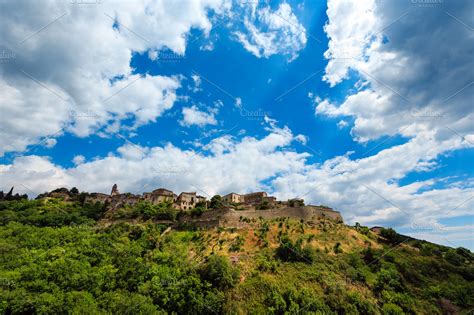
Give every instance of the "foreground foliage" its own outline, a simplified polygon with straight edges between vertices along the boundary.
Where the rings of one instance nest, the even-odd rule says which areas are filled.
[[[149,222],[146,218],[169,218],[166,206],[151,208],[144,203],[126,211],[144,219],[138,224],[121,223],[105,226],[98,221],[104,213],[103,207],[51,199],[31,201],[25,200],[0,202],[0,314],[52,314],[61,313],[84,314],[218,314],[222,313],[287,314],[419,314],[466,313],[474,307],[474,277],[472,252],[462,248],[455,249],[407,238],[390,229],[382,230],[380,237],[359,225],[354,228],[328,221],[308,223],[283,219],[268,221],[260,220],[247,230],[221,229],[205,231],[180,230],[164,233],[166,226]]]

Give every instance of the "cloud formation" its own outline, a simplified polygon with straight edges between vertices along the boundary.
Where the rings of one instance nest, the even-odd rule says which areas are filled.
[[[180,76],[167,77],[136,74],[130,66],[132,53],[167,48],[182,55],[185,51],[186,33],[193,27],[208,33],[212,27],[207,15],[211,10],[217,13],[226,11],[226,5],[219,1],[143,1],[139,3],[98,1],[91,4],[84,2],[31,1],[3,2],[0,17],[0,34],[3,53],[0,84],[2,91],[0,106],[2,113],[0,120],[0,155],[9,151],[22,151],[29,145],[38,143],[45,136],[55,137],[69,131],[80,137],[88,136],[109,124],[119,129],[124,120],[131,121],[131,128],[155,121],[163,112],[172,107],[176,99],[176,91],[180,86]]]
[[[190,107],[184,107],[182,111],[183,117],[184,118],[180,121],[180,125],[188,127],[194,125],[196,125],[200,127],[204,127],[206,125],[216,125],[217,121],[213,112],[209,113],[199,110],[197,106],[194,105]]]
[[[376,139],[384,135],[403,134],[412,137],[427,130],[436,130],[438,140],[463,135],[473,135],[473,124],[474,116],[472,102],[474,83],[474,58],[474,37],[468,25],[472,25],[473,17],[474,3],[465,1],[443,1],[428,5],[416,2],[366,0],[362,1],[335,1],[329,0],[327,13],[329,20],[325,28],[330,41],[325,56],[328,60],[324,80],[333,86],[349,78],[349,69],[354,70],[359,77],[358,90],[349,96],[340,104],[336,104],[328,98],[317,103],[317,114],[332,116],[352,116],[355,120],[351,133],[357,141],[364,142]]]
[[[237,31],[234,33],[237,39],[243,46],[248,51],[259,58],[267,58],[276,54],[283,54],[289,56],[289,62],[298,57],[298,52],[305,47],[307,41],[305,28],[298,20],[292,10],[290,5],[284,2],[280,4],[276,10],[272,10],[269,5],[262,6],[257,2],[249,4],[244,12],[243,23],[244,31]]]

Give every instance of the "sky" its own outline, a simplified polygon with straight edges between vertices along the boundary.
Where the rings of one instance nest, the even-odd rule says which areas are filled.
[[[304,198],[307,204],[327,205],[341,212],[347,224],[380,225],[394,228],[401,233],[448,246],[474,249],[474,126],[473,122],[474,68],[474,2],[465,0],[337,1],[227,1],[223,0],[133,1],[80,0],[62,1],[1,1],[0,8],[0,189],[35,195],[60,187],[77,187],[82,191],[109,193],[115,182],[122,192],[142,193],[162,186],[176,191],[195,191],[206,197],[233,192],[266,191],[279,199]]]

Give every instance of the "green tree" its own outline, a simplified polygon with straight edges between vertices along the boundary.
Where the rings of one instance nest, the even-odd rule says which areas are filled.
[[[210,203],[210,208],[213,209],[217,209],[222,208],[223,205],[222,198],[220,195],[216,195],[212,197]]]
[[[204,267],[200,270],[201,278],[204,280],[210,282],[214,286],[220,289],[227,289],[233,287],[238,281],[239,277],[239,273],[238,269],[231,266],[229,261],[227,257],[213,254],[209,258]]]

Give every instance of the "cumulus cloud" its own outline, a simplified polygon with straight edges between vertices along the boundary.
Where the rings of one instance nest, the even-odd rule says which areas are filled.
[[[348,126],[348,122],[344,120],[340,120],[337,124],[337,127],[340,129],[342,129]]]
[[[304,145],[306,145],[308,141],[308,137],[304,135],[300,134],[295,137],[295,140],[303,144]]]
[[[305,28],[298,20],[292,10],[290,5],[282,2],[276,10],[272,10],[268,5],[260,7],[258,2],[250,3],[245,12],[243,23],[244,31],[237,31],[234,33],[237,39],[243,46],[248,51],[259,58],[267,58],[275,54],[283,54],[288,55],[290,61],[298,57],[298,52],[305,47],[307,41]]]
[[[436,130],[438,139],[473,134],[473,125],[472,96],[474,85],[474,60],[472,56],[474,52],[474,39],[472,30],[465,26],[472,23],[473,2],[444,1],[431,6],[421,6],[415,2],[365,0],[361,1],[335,1],[329,0],[327,12],[329,20],[325,28],[329,40],[328,49],[325,53],[328,62],[323,79],[333,86],[348,78],[349,69],[353,69],[360,78],[356,91],[339,104],[327,98],[318,104],[316,113],[331,116],[351,116],[355,118],[352,134],[357,141],[366,142],[384,135],[393,135],[401,132],[411,137],[426,130]]]
[[[117,183],[121,190],[135,192],[146,184],[152,187],[166,186],[178,191],[183,190],[198,190],[202,194],[223,193],[230,190],[247,191],[254,189],[265,189],[261,182],[278,174],[297,172],[304,168],[307,153],[297,153],[290,150],[279,150],[288,147],[294,140],[292,133],[286,128],[272,128],[268,135],[260,139],[252,137],[245,137],[239,140],[228,135],[215,138],[199,151],[183,150],[169,144],[162,147],[141,147],[129,144],[123,146],[106,157],[87,162],[80,158],[75,159],[78,165],[71,168],[65,168],[53,164],[45,157],[33,156],[17,157],[12,164],[1,165],[2,187],[16,186],[19,191],[28,191],[21,184],[27,185],[30,190],[38,193],[62,186],[76,186],[86,190],[108,192],[112,184]]]
[[[188,126],[196,125],[200,127],[207,125],[216,125],[217,121],[213,112],[209,113],[200,110],[197,106],[194,105],[190,107],[184,107],[182,111],[183,117],[184,118],[180,121],[180,125],[190,127]]]
[[[3,3],[0,15],[0,36],[2,40],[2,50],[12,53],[12,57],[2,64],[0,84],[2,91],[0,102],[2,113],[0,124],[0,153],[23,150],[29,145],[38,143],[42,137],[71,132],[79,136],[86,136],[116,121],[118,128],[123,120],[131,120],[134,127],[152,122],[173,105],[176,98],[176,89],[180,87],[180,78],[134,74],[130,67],[131,53],[151,51],[150,58],[156,58],[156,51],[166,47],[179,54],[185,54],[186,34],[191,28],[198,28],[207,34],[213,26],[206,15],[211,10],[219,14],[227,10],[229,4],[223,5],[221,1],[188,1],[177,3],[173,1],[163,1],[159,2],[143,0],[140,4],[121,2],[101,2],[87,6],[71,2],[44,1],[38,2],[24,1]]]
[[[44,141],[45,147],[50,148],[54,147],[57,143],[57,140],[53,138],[49,138],[51,139],[47,139]]]
[[[85,157],[82,155],[78,155],[74,156],[74,157],[72,161],[75,165],[77,165],[81,164],[85,162]]]

